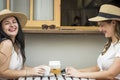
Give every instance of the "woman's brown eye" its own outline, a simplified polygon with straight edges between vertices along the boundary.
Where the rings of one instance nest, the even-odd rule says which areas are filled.
[[[16,19],[15,21],[14,19],[13,23],[17,23]]]
[[[8,25],[10,23],[6,22],[5,25]]]
[[[13,23],[17,23],[15,20]]]

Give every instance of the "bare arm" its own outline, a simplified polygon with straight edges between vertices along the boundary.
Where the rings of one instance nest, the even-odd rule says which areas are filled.
[[[0,45],[0,77],[7,78],[16,78],[20,76],[25,76],[26,75],[26,71],[24,70],[19,70],[21,71],[15,70],[13,70],[9,69],[9,65],[12,52],[13,46],[11,41],[9,40],[5,40],[1,42]]]
[[[113,63],[108,70],[104,71],[97,72],[89,73],[82,73],[81,76],[88,77],[86,76],[93,78],[97,78],[100,79],[98,78],[102,79],[100,78],[105,79],[111,79],[111,80],[115,78],[115,76],[117,76],[120,72],[120,58],[116,58]],[[93,75],[94,75],[94,76],[93,77]]]
[[[77,77],[90,78],[99,79],[104,80],[102,79],[114,80],[114,79],[120,72],[120,58],[116,58],[113,63],[108,70],[104,71],[92,72],[80,72],[74,68],[69,68],[69,69],[67,73],[68,74],[70,74],[70,76]]]
[[[10,40],[6,40],[1,43],[0,44],[0,77],[3,78],[17,78],[23,76],[29,76],[40,75],[44,73],[44,71],[41,67],[41,66],[36,67],[32,68],[33,67],[29,68],[31,67],[19,70],[15,70],[9,69],[10,60],[12,52],[12,50],[13,46],[11,41]]]
[[[89,68],[77,69],[81,72],[95,72],[100,70],[97,64],[96,66],[88,67]]]

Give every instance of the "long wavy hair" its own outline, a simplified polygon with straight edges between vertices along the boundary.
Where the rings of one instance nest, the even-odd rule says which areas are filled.
[[[115,33],[116,39],[117,37],[117,42],[119,42],[120,38],[120,21],[117,21],[116,19],[116,23],[114,31]],[[108,42],[106,43],[102,52],[102,54],[106,53],[106,52],[110,46],[112,41],[112,39],[110,38],[108,38]],[[111,23],[113,21],[111,20],[108,20],[106,21],[103,22]]]
[[[23,34],[21,26],[19,21],[15,16],[15,18],[17,21],[19,27],[18,28],[18,34],[16,35],[15,42],[12,44],[16,43],[14,44],[18,44],[16,45],[20,47],[20,51],[22,55],[23,59],[23,64],[24,64],[26,60],[25,51],[25,43],[24,34]],[[8,39],[12,41],[10,37],[11,36],[9,36],[3,31],[2,27],[2,23],[3,19],[0,23],[0,42],[6,39]]]

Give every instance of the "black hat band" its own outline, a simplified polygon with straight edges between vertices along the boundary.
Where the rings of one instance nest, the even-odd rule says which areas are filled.
[[[104,17],[107,18],[120,18],[120,16],[115,15],[111,14],[110,14],[99,12],[98,16]]]

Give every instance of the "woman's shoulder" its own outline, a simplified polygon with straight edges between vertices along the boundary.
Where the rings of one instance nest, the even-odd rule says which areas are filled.
[[[13,45],[11,40],[7,39],[5,40],[3,40],[0,44],[0,53],[10,56],[13,49]]]
[[[13,45],[11,40],[7,39],[2,40],[0,43],[0,47],[1,45],[12,46]]]
[[[116,44],[115,42],[115,47],[116,49],[120,49],[120,42],[119,40]]]
[[[9,57],[10,59],[10,57],[12,54],[12,49],[13,49],[12,45],[12,41],[8,39],[4,39],[6,40],[2,40],[0,43],[0,65],[1,65],[6,62]]]

